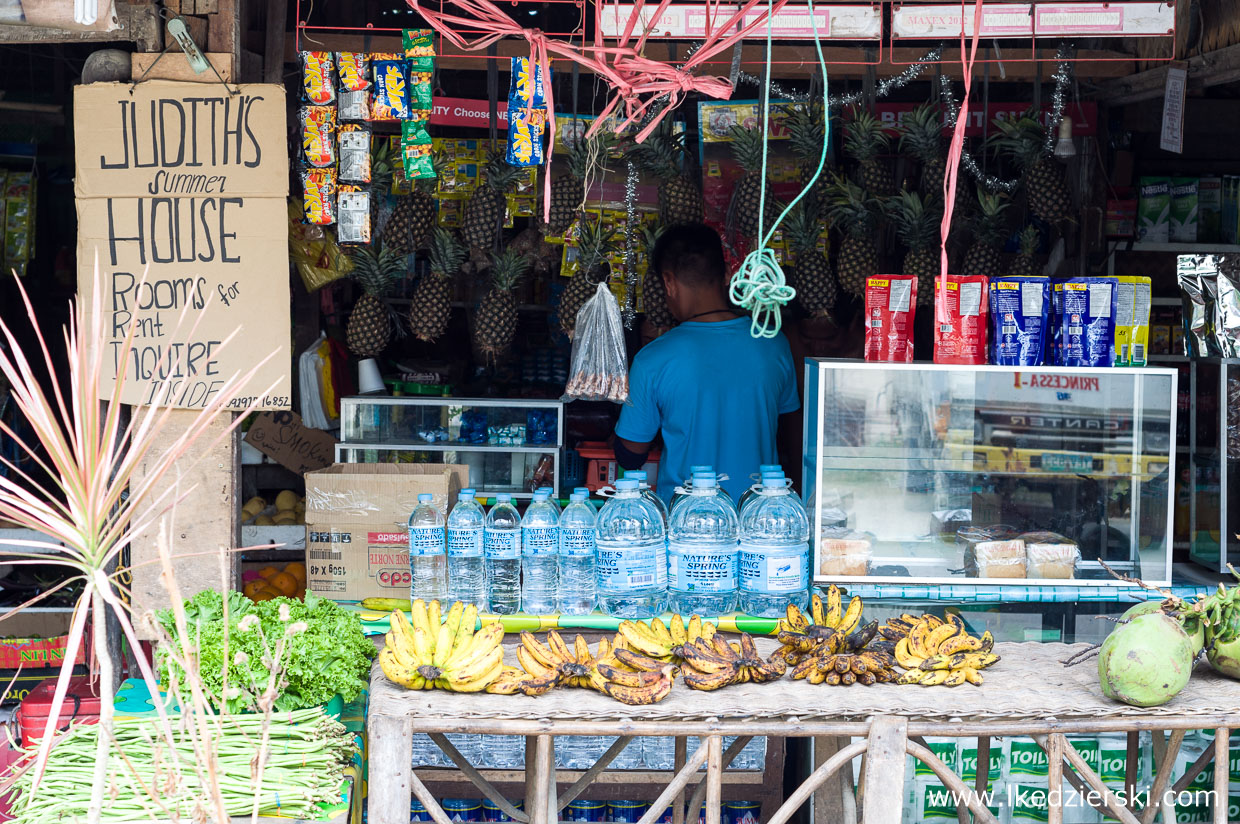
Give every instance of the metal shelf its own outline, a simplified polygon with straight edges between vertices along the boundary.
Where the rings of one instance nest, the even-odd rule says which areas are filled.
[[[339,451],[350,450],[416,451],[453,452],[490,452],[513,453],[544,453],[557,451],[559,447],[555,444],[550,444],[535,446],[515,446],[484,444],[442,443],[413,443],[407,444],[386,442],[373,444],[361,443],[341,443],[336,446]]]
[[[1203,243],[1166,243],[1137,241],[1119,247],[1118,251],[1145,252],[1172,252],[1184,254],[1213,254],[1240,253],[1240,245],[1231,244]]]

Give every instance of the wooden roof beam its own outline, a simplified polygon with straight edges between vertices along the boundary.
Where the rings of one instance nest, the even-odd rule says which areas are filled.
[[[1240,44],[1219,49],[1204,55],[1195,56],[1184,62],[1187,66],[1189,87],[1191,91],[1240,81]],[[1122,105],[1160,98],[1163,94],[1168,66],[1161,66],[1106,83],[1093,95],[1100,101],[1112,105]]]

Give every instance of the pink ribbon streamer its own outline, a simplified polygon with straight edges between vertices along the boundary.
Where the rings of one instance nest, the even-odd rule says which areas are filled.
[[[943,181],[944,211],[941,226],[941,266],[939,292],[942,299],[935,301],[935,318],[937,323],[945,324],[950,322],[947,312],[946,303],[948,268],[947,242],[951,226],[960,160],[963,150],[963,143],[968,117],[972,75],[978,46],[983,9],[983,0],[976,0],[973,21],[973,30],[970,47],[966,53],[965,36],[963,30],[960,37],[964,87],[964,95],[950,142]]]
[[[630,44],[635,25],[642,20],[644,0],[637,0],[616,46],[603,46],[600,15],[596,6],[595,42],[589,49],[547,36],[542,30],[522,28],[489,0],[444,0],[460,9],[461,15],[426,9],[418,0],[407,0],[408,5],[422,16],[433,29],[463,51],[479,51],[506,37],[521,37],[531,45],[530,62],[541,67],[544,78],[549,78],[551,57],[572,61],[602,78],[615,91],[586,134],[591,137],[623,105],[624,120],[615,127],[618,133],[646,117],[651,106],[666,95],[670,103],[644,125],[634,139],[643,142],[661,121],[690,91],[719,99],[729,99],[734,89],[726,78],[694,74],[694,69],[733,45],[783,7],[788,0],[749,0],[719,26],[713,25],[714,11],[722,0],[707,0],[706,40],[683,66],[675,67],[642,55],[648,36],[672,0],[661,0],[638,39]],[[554,149],[555,121],[552,83],[544,83],[548,120],[547,183],[544,187],[544,220],[550,219],[550,163]],[[766,10],[745,26],[739,26],[745,15],[762,2]],[[458,32],[463,28],[477,29],[485,33],[470,41]]]

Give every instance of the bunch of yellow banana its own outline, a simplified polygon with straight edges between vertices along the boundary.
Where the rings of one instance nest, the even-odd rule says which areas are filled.
[[[541,695],[560,685],[590,686],[589,679],[594,663],[588,644],[581,635],[576,636],[574,648],[570,650],[560,634],[553,630],[548,633],[545,645],[531,633],[524,631],[520,634],[521,643],[516,650],[520,667],[505,666],[499,679],[488,688],[488,692],[500,694],[520,693],[531,696]],[[605,640],[600,646],[600,652],[606,653]]]
[[[858,652],[830,652],[825,647],[803,658],[791,671],[792,678],[798,680],[804,679],[813,684],[825,683],[830,686],[849,686],[857,682],[866,686],[896,681],[898,675],[895,669],[895,660],[889,653],[868,649]]]
[[[672,664],[620,646],[612,649],[610,655],[596,659],[590,685],[620,702],[630,705],[646,705],[659,702],[670,693],[678,669]]]
[[[776,652],[788,665],[795,667],[809,657],[860,652],[872,641],[878,629],[877,621],[861,627],[863,604],[860,596],[853,596],[845,610],[842,604],[841,592],[834,584],[828,588],[826,602],[816,591],[812,597],[811,616],[807,616],[798,606],[790,604],[787,608],[785,617],[777,624],[777,638],[782,645]]]
[[[962,619],[953,612],[943,619],[928,613],[919,617],[906,614],[889,620],[879,631],[888,641],[894,642],[894,656],[897,663],[906,670],[896,683],[909,684],[955,686],[965,683],[981,685],[984,679],[979,671],[1001,660],[999,656],[992,653],[994,639],[988,630],[980,636],[970,635]]]
[[[629,648],[655,659],[667,662],[679,663],[683,658],[681,651],[685,645],[701,639],[710,640],[716,633],[716,626],[697,615],[692,615],[687,625],[680,614],[674,614],[667,625],[659,618],[651,619],[649,624],[639,621],[625,620],[619,626],[620,634]]]
[[[767,660],[761,657],[752,638],[746,633],[742,633],[739,643],[729,643],[720,635],[714,635],[710,640],[702,639],[684,645],[682,653],[684,663],[683,678],[688,687],[700,690],[713,690],[732,684],[749,682],[762,683],[779,679],[786,670],[786,662],[775,652]]]
[[[459,692],[479,692],[501,676],[503,652],[501,643],[505,631],[499,622],[488,623],[475,633],[477,614],[476,606],[455,602],[442,620],[438,601],[425,602],[419,599],[412,602],[410,618],[400,611],[392,612],[385,647],[379,654],[381,668],[390,681],[410,689],[441,689]]]

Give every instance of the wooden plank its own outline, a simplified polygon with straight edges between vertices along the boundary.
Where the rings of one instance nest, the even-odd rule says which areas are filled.
[[[687,756],[687,739],[681,735],[674,739],[674,757],[673,768],[675,773],[679,774],[683,769]],[[673,824],[684,824],[685,820],[684,806],[685,802],[685,793],[683,787],[675,796],[673,806]]]
[[[230,551],[236,544],[239,505],[235,499],[240,474],[236,432],[226,434],[231,416],[223,415],[215,418],[196,443],[190,446],[165,478],[166,483],[175,485],[179,493],[191,495],[166,519],[170,529],[173,575],[181,597],[188,598],[201,591],[214,588],[226,591],[235,586],[238,573],[238,556]],[[135,616],[170,606],[170,596],[163,583],[158,542],[159,526],[136,536],[131,548],[132,588]],[[193,410],[173,410],[148,455],[138,468],[136,482],[140,482],[156,458],[167,452],[200,413]],[[154,628],[141,621],[137,628],[141,639],[151,640],[155,637]],[[221,435],[222,443],[211,446]]]
[[[845,774],[842,770],[827,779],[823,786],[814,794],[813,821],[839,822],[844,820],[845,815],[843,793],[852,791],[851,781],[844,782]],[[817,769],[840,750],[843,742],[840,737],[826,736],[813,739],[813,767]]]
[[[0,25],[0,43],[13,44],[112,42],[134,42],[147,34],[146,20],[157,21],[158,17],[153,6],[139,3],[117,2],[115,6],[118,27],[112,30],[96,29],[64,29],[53,26],[21,25]]]
[[[862,814],[863,824],[900,824],[903,809],[907,731],[907,719],[899,716],[878,716],[873,720],[868,738],[864,784],[864,808]]]
[[[1230,730],[1226,728],[1218,728],[1213,742],[1214,758],[1214,775],[1213,824],[1228,824],[1227,814],[1229,803],[1229,736]]]
[[[146,75],[146,79],[162,79],[192,82],[218,82],[216,76],[209,69],[200,74],[194,72],[190,66],[186,55],[179,50],[162,53],[132,53],[131,60],[133,76],[136,80],[151,68],[150,73]],[[212,52],[203,54],[225,82],[233,82],[232,55]]]
[[[240,22],[238,18],[238,11],[237,0],[218,0],[218,6],[217,11],[208,17],[209,25],[207,47],[214,52],[228,53],[234,56],[235,60],[240,48],[239,38]]]
[[[718,735],[707,736],[707,742],[706,811],[706,824],[720,824],[722,799],[721,794],[722,759],[722,736]]]
[[[194,0],[195,13],[207,15],[212,14],[216,14],[220,12],[220,0]]]
[[[1176,765],[1176,761],[1185,734],[1184,730],[1176,730],[1171,733],[1170,740],[1158,758],[1160,767],[1155,777],[1149,796],[1150,801],[1147,807],[1142,813],[1141,820],[1142,824],[1152,824],[1161,806],[1162,799]],[[1155,740],[1162,738],[1160,733]],[[1170,816],[1173,821],[1175,816]]]
[[[1190,91],[1230,83],[1240,79],[1240,45],[1234,45],[1202,55],[1194,56],[1188,59],[1187,64]],[[1113,105],[1128,104],[1162,97],[1166,75],[1166,66],[1160,66],[1103,84],[1094,96]]]
[[[408,824],[413,775],[410,766],[412,759],[412,733],[407,720],[370,715],[367,723],[369,764],[368,791],[368,804],[369,820],[377,824]]]
[[[551,797],[553,790],[551,783],[554,769],[553,737],[549,735],[538,735],[536,741],[534,763],[526,765],[527,772],[532,772],[532,807],[527,800],[527,808],[530,824],[555,824],[555,815]]]
[[[288,8],[288,0],[267,0],[266,9],[266,22],[263,61],[263,81],[269,83],[281,83],[284,64],[284,49]]]
[[[1048,738],[1048,800],[1049,804],[1048,817],[1048,824],[1063,824],[1063,749],[1065,742],[1064,736],[1054,735]],[[989,770],[988,760],[982,761],[979,754],[977,771],[979,776],[983,773],[983,763],[988,776]]]

